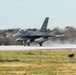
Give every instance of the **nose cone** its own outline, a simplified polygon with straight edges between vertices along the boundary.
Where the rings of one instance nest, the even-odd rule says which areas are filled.
[[[21,37],[21,34],[17,33],[13,35],[11,36],[13,37]]]
[[[13,34],[12,37],[17,37],[17,35],[15,34]]]

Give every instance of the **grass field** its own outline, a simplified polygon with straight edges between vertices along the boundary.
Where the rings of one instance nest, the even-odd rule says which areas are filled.
[[[0,75],[76,75],[76,50],[42,50],[40,51],[36,50],[34,51],[0,51]],[[74,59],[71,63],[70,61],[67,54],[70,54],[68,53],[73,53],[75,54]]]

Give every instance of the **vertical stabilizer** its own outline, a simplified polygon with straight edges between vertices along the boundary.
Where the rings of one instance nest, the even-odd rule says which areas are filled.
[[[46,17],[40,30],[42,32],[46,32],[48,23],[49,17]]]

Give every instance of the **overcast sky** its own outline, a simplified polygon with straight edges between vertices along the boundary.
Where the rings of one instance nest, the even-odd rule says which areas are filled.
[[[16,28],[21,28],[25,29],[32,28],[38,28],[38,30],[41,26],[45,18],[45,17],[49,17],[50,19],[49,18],[48,28],[50,29],[56,27],[58,27],[63,28],[67,26],[71,26],[76,27],[76,0],[0,0],[0,29]]]

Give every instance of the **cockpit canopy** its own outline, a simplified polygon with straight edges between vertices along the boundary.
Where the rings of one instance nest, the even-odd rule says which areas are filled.
[[[28,31],[26,30],[21,29],[17,32],[22,33]]]
[[[31,33],[31,31],[23,29],[21,29],[17,32],[20,33],[28,33],[26,32]]]

